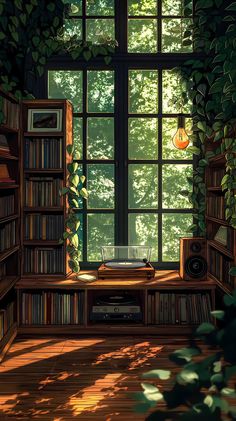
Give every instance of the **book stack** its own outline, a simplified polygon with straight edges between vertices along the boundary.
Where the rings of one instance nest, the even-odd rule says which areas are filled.
[[[36,214],[27,214],[25,220],[25,240],[31,240],[35,239],[40,240],[59,240],[62,236],[64,228],[64,220],[63,215],[47,215],[35,213]]]
[[[62,188],[63,184],[63,180],[59,178],[47,177],[29,177],[25,182],[25,205],[31,207],[61,207],[63,204],[63,197],[60,196],[59,192]]]
[[[14,194],[10,194],[12,193],[0,197],[0,218],[3,218],[11,215],[14,214],[15,204]]]
[[[79,291],[79,292],[68,293],[62,292],[43,291],[38,293],[22,292],[22,305],[21,322],[25,325],[43,325],[50,324],[54,325],[83,324],[84,316],[84,293]]]
[[[14,246],[15,244],[16,246],[16,222],[14,221],[11,222],[6,224],[2,227],[0,229],[0,252],[1,252]]]
[[[197,325],[203,322],[209,322],[211,319],[210,310],[211,312],[211,306],[210,295],[207,293],[184,294],[176,293],[161,293],[157,291],[148,295],[148,324],[187,325]]]
[[[223,220],[224,218],[225,220],[225,203],[224,196],[213,196],[215,197],[210,197],[208,198],[207,207],[207,214],[208,216]]]
[[[14,103],[7,99],[3,97],[2,98],[3,103],[2,105],[2,109],[4,118],[3,120],[3,124],[10,127],[14,129],[19,129],[19,111],[20,111],[19,107],[17,103]]]
[[[9,303],[6,308],[0,310],[0,341],[12,326],[13,326],[15,318],[15,303],[13,302]]]
[[[25,273],[44,274],[58,274],[63,272],[64,262],[64,252],[63,248],[59,247],[55,248],[40,248],[34,247],[36,248],[25,248],[24,259],[24,267]]]
[[[224,283],[231,287],[234,287],[233,277],[229,274],[230,268],[231,268],[231,264],[230,260],[229,260],[218,251],[210,247],[209,252],[209,271],[216,279],[222,283]]]
[[[61,169],[63,165],[62,156],[62,138],[39,138],[25,138],[25,168],[36,168],[47,169],[54,168]]]

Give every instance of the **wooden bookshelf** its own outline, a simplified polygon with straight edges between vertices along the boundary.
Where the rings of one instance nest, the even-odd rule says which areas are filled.
[[[21,233],[23,252],[21,271],[22,277],[30,279],[33,275],[37,279],[47,276],[54,278],[55,276],[64,277],[69,273],[68,261],[65,244],[60,245],[59,241],[65,228],[65,218],[67,214],[67,202],[65,197],[59,197],[59,190],[66,185],[67,173],[67,166],[71,159],[66,150],[67,145],[72,144],[72,104],[65,100],[28,100],[22,102],[22,115],[23,129],[22,142],[23,146],[22,163],[22,176],[23,180],[22,199],[22,218],[23,222]],[[62,130],[58,131],[40,127],[40,131],[35,129],[31,131],[28,125],[29,110],[39,110],[47,112],[51,110],[62,110]]]
[[[221,187],[221,181],[225,173],[225,168],[226,162],[225,153],[221,153],[209,159],[209,164],[206,170],[206,186],[207,194],[206,198],[207,206],[206,214],[207,240],[208,277],[216,282],[217,286],[225,293],[231,293],[236,286],[236,277],[230,276],[229,271],[231,267],[236,266],[236,230],[228,224],[225,218],[225,204],[224,193]],[[225,242],[219,241],[215,238],[220,226],[225,232]],[[219,150],[220,143],[218,141],[216,146]],[[209,146],[207,143],[207,150]],[[212,151],[212,145],[210,147]]]
[[[170,295],[178,297],[198,297],[198,302],[202,304],[203,296],[208,295],[208,302],[210,303],[211,309],[215,309],[215,294],[216,282],[212,280],[188,282],[181,280],[178,272],[170,270],[168,271],[157,271],[153,280],[140,279],[115,279],[95,280],[90,283],[86,283],[77,279],[75,276],[53,280],[49,277],[45,277],[40,280],[33,277],[29,283],[28,279],[20,279],[16,285],[19,307],[18,319],[19,321],[19,332],[25,334],[29,333],[40,334],[62,333],[109,334],[122,334],[137,332],[137,334],[190,334],[196,327],[198,323],[180,323],[178,320],[174,323],[167,322],[157,323],[150,319],[150,315],[148,311],[150,296],[155,294],[168,296]],[[38,296],[36,299],[42,294],[51,293],[50,298],[55,294],[73,294],[76,292],[82,294],[83,300],[83,322],[76,324],[55,324],[51,323],[37,324],[23,323],[22,319],[32,304],[29,305],[27,299],[31,303],[30,295]],[[125,291],[138,297],[142,311],[142,321],[138,322],[117,322],[113,323],[101,322],[94,322],[90,320],[90,312],[95,299],[100,295],[109,294],[120,294]],[[53,304],[49,304],[51,311],[57,314],[60,309],[52,310]],[[97,275],[95,271],[89,271],[90,274]],[[23,304],[23,293],[26,298]]]
[[[3,104],[3,110],[4,120],[0,126],[0,362],[16,335],[16,312],[14,307],[16,304],[16,296],[14,292],[14,287],[20,276],[20,227],[21,223],[20,216],[20,191],[19,187],[21,183],[19,162],[21,157],[20,132],[20,103],[11,95],[9,95],[0,90],[1,103]]]

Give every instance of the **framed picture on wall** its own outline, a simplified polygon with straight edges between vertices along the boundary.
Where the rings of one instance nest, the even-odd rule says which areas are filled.
[[[50,131],[54,132],[58,132],[62,130],[62,110],[60,109],[29,109],[28,112],[28,131],[31,132],[46,132]]]

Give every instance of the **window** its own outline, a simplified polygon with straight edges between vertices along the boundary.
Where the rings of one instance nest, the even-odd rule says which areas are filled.
[[[183,34],[191,17],[182,18],[181,1],[131,0],[120,2],[87,0],[68,2],[70,15],[65,25],[65,32],[72,31],[78,26],[84,39],[89,39],[96,34],[96,39],[104,37],[113,38],[116,25],[116,35],[119,45],[118,51],[110,66],[105,66],[98,59],[88,63],[76,62],[54,62],[48,70],[48,98],[67,98],[72,101],[74,108],[74,139],[79,170],[87,176],[87,187],[89,191],[89,200],[78,211],[81,215],[80,236],[83,244],[82,249],[83,260],[87,265],[92,265],[101,260],[100,247],[104,245],[148,244],[153,246],[152,261],[159,267],[177,267],[179,256],[179,237],[192,234],[186,229],[192,225],[192,213],[191,206],[181,191],[189,191],[192,185],[188,181],[193,174],[192,155],[187,151],[179,151],[173,147],[172,138],[177,129],[177,117],[180,112],[186,114],[186,131],[191,132],[190,105],[185,103],[184,109],[180,109],[179,101],[181,88],[179,79],[173,67],[185,60],[191,49],[190,43],[183,45]],[[123,29],[118,23],[124,22]],[[176,60],[171,59],[173,53]]]

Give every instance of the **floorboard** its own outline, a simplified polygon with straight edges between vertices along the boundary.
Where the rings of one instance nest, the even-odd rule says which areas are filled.
[[[146,337],[138,338],[127,336],[121,337],[94,337],[68,338],[42,337],[35,339],[31,338],[17,337],[0,367],[0,420],[23,420],[70,421],[74,420],[85,421],[127,421],[133,417],[137,421],[144,421],[146,416],[134,413],[134,393],[141,390],[142,374],[151,369],[158,368],[176,370],[175,365],[168,360],[168,354],[176,349],[187,345],[187,341],[182,338],[178,339],[150,338]],[[158,386],[163,387],[163,382]],[[167,387],[171,382],[166,382]]]

